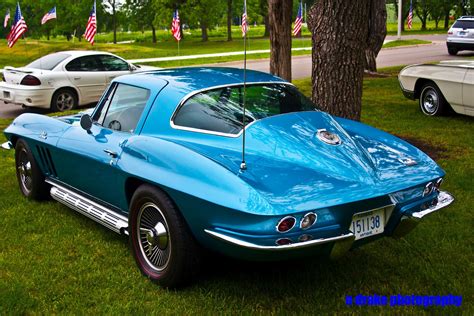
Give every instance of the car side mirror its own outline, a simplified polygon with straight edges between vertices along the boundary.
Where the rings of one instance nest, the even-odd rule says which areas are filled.
[[[80,122],[80,126],[90,134],[91,132],[90,130],[92,126],[92,119],[90,115],[88,114],[83,114],[81,117]]]
[[[137,67],[135,65],[131,64],[129,64],[129,67],[130,71],[136,71],[137,69]]]

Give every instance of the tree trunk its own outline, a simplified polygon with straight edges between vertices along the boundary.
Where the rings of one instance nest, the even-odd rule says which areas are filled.
[[[291,26],[292,0],[269,0],[268,5],[270,45],[271,49],[270,54],[270,73],[274,74],[288,81],[291,81]]]
[[[207,23],[201,21],[200,25],[201,27],[202,36],[202,40],[203,42],[207,42],[208,41],[207,24]]]
[[[312,36],[312,93],[313,101],[323,110],[335,115],[360,121],[361,111],[362,86],[365,60],[365,52],[368,42],[369,30],[370,0],[349,1],[345,0],[319,0],[311,8],[308,13],[308,23]]]
[[[447,30],[449,27],[450,15],[450,11],[448,8],[445,13],[444,25],[444,29]]]
[[[155,29],[154,25],[151,25],[152,31],[152,41],[154,44],[157,43],[156,31],[156,27]]]
[[[385,0],[372,0],[371,4],[369,22],[369,37],[367,43],[367,47],[365,50],[365,69],[372,72],[377,72],[376,58],[383,45],[387,33],[386,22],[387,18],[387,14]]]
[[[264,27],[265,25],[264,33],[264,37],[269,37],[270,31],[269,23],[269,19],[268,15],[265,15],[264,18]]]
[[[232,0],[227,0],[227,41],[232,41]]]
[[[116,32],[117,28],[116,19],[116,12],[115,1],[112,2],[113,18],[113,43],[116,44],[117,42],[117,36]]]

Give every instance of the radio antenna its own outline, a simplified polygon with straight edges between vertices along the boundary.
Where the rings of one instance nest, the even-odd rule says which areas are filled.
[[[245,149],[246,131],[245,126],[246,128],[246,72],[247,62],[246,58],[247,44],[247,36],[248,28],[247,13],[246,0],[244,0],[244,13],[243,11],[241,26],[244,39],[244,60],[243,79],[244,83],[243,84],[243,108],[242,125],[243,129],[242,138],[242,161],[240,166],[240,170],[246,170],[247,168],[245,157]]]

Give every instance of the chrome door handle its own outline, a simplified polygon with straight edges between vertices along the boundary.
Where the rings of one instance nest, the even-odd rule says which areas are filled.
[[[113,158],[117,158],[118,156],[117,152],[111,151],[113,150],[105,149],[104,150],[105,154],[106,153]]]
[[[82,78],[80,77],[74,77],[74,80],[80,80]]]

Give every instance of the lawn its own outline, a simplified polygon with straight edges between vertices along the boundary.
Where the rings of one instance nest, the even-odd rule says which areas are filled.
[[[408,139],[415,139],[437,155],[437,161],[447,172],[444,188],[454,194],[457,200],[452,206],[424,220],[415,231],[401,240],[383,239],[355,250],[336,261],[315,258],[289,263],[247,263],[216,257],[209,261],[199,279],[192,285],[180,291],[172,291],[159,288],[141,276],[129,251],[126,238],[120,236],[65,207],[52,201],[40,203],[26,200],[20,194],[15,177],[14,156],[13,151],[0,151],[0,208],[1,212],[0,293],[0,314],[93,314],[97,313],[120,314],[242,314],[258,313],[288,314],[293,313],[316,314],[352,313],[387,314],[473,314],[473,224],[472,208],[474,200],[474,155],[473,118],[456,115],[447,117],[431,118],[422,115],[415,102],[406,100],[401,93],[394,75],[386,78],[367,78],[364,83],[362,121]],[[462,308],[384,307],[355,308],[345,306],[345,296],[359,294],[402,295],[463,295]],[[294,82],[305,94],[310,92],[310,80],[302,80]],[[9,124],[11,120],[0,120],[1,131]]]

